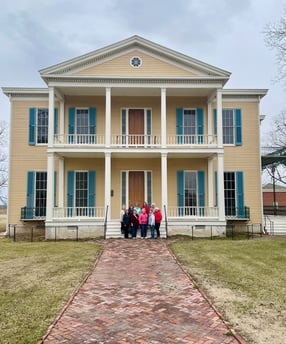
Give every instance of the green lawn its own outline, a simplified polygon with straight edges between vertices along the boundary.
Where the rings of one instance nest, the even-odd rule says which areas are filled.
[[[101,250],[101,246],[91,242],[51,242],[29,243],[15,243],[8,239],[0,239],[0,344],[22,344],[37,343],[46,332],[49,326],[72,294],[80,284],[93,266]]]
[[[261,239],[236,241],[224,240],[179,240],[171,244],[170,248],[187,271],[204,291],[235,328],[247,338],[249,343],[279,343],[283,344],[286,337],[286,274],[285,270],[286,256],[286,239],[272,238],[274,239]]]

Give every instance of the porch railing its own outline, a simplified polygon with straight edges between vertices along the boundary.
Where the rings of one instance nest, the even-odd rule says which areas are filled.
[[[61,135],[55,135],[54,138],[54,144],[57,145],[102,145],[102,147],[105,143],[105,135],[89,134],[65,134]]]
[[[54,208],[53,211],[53,218],[55,219],[70,218],[104,218],[104,207],[64,207],[60,208]]]
[[[207,207],[195,206],[189,207],[179,206],[169,206],[168,209],[168,217],[214,217],[218,217],[218,208],[214,207]]]
[[[237,219],[246,220],[250,218],[250,208],[248,207],[226,207],[225,210],[225,215],[227,219]]]
[[[111,140],[111,144],[117,146],[124,146],[122,147],[131,146],[142,147],[155,146],[159,146],[160,144],[160,136],[154,135],[132,135],[134,134],[125,135],[115,134],[117,135],[112,135]]]
[[[168,135],[167,138],[167,145],[173,146],[176,145],[184,145],[188,146],[193,145],[216,145],[217,143],[217,136],[215,135]]]

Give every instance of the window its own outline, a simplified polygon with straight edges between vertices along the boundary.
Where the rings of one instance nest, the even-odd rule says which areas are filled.
[[[187,144],[193,144],[195,143],[196,127],[197,129],[196,122],[196,110],[194,109],[184,109],[184,115],[183,113],[184,119],[183,118],[184,123],[183,128],[184,139],[184,143]]]
[[[225,204],[225,210],[226,216],[235,216],[236,214],[236,190],[235,173],[233,172],[225,172],[224,175],[224,184]]]
[[[78,143],[88,143],[89,125],[89,113],[88,109],[76,109],[76,132],[78,140],[77,144]]]
[[[87,172],[76,172],[75,175],[75,206],[78,207],[87,207],[88,201],[88,179]]]
[[[223,109],[222,112],[223,137],[223,144],[234,145],[238,146],[242,145],[242,120],[241,109]],[[217,111],[218,110],[214,109],[214,133],[216,136],[217,132]]]
[[[177,171],[177,192],[178,198],[177,202],[178,208],[178,216],[186,216],[197,215],[201,216],[204,214],[205,198],[205,192],[204,171]]]
[[[68,216],[95,216],[95,195],[96,183],[95,185],[96,177],[96,171],[68,171],[67,176],[67,198]]]
[[[222,113],[223,127],[223,144],[234,144],[235,132],[234,112],[234,110],[232,109],[223,109]]]
[[[46,207],[47,187],[47,172],[36,172],[36,177],[35,198],[35,215],[38,216],[45,216],[46,214]]]
[[[187,171],[189,172],[185,172],[184,184],[185,208],[186,206],[185,213],[187,215],[195,215],[196,208],[193,208],[197,206],[197,176],[196,172],[191,172]]]
[[[47,144],[48,142],[48,125],[49,119],[48,108],[30,108],[29,111],[29,135],[28,140],[29,145],[43,144]],[[58,113],[57,109],[54,109],[54,134],[57,134],[58,122]]]
[[[193,109],[189,109],[177,108],[176,111],[176,130],[177,144],[202,144],[204,141],[204,114],[202,108]]]
[[[37,109],[37,143],[40,144],[47,144],[48,142],[48,109],[46,108],[41,108]]]
[[[69,138],[68,140],[70,144],[96,144],[96,108],[69,108],[68,119],[68,130]]]

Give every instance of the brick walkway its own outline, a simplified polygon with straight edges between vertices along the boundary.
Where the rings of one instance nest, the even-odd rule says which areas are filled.
[[[81,287],[41,343],[47,344],[56,343],[82,344],[87,343],[137,343],[143,344],[170,343],[179,344],[184,343],[201,344],[244,343],[235,337],[230,335],[229,329],[182,270],[168,250],[165,240],[125,240],[109,240],[104,243],[105,248],[94,270]]]

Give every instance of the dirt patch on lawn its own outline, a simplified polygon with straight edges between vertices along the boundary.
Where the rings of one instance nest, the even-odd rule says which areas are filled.
[[[238,295],[237,289],[235,292],[229,289],[216,286],[213,285],[204,280],[203,287],[209,297],[217,310],[222,313],[224,318],[229,320],[228,321],[237,332],[241,334],[248,344],[285,344],[286,332],[286,309],[278,309],[270,302],[266,304],[265,302],[251,307],[249,299],[244,295]],[[246,314],[245,309],[250,309]]]

